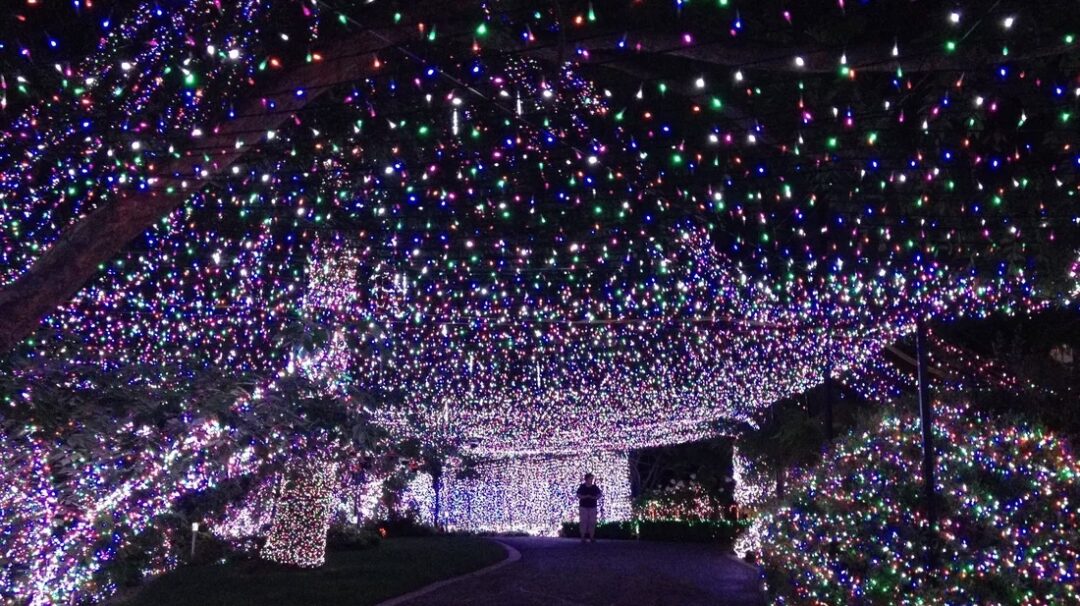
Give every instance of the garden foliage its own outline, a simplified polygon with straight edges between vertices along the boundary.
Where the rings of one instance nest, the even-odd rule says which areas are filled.
[[[868,431],[853,433],[826,453],[821,464],[794,482],[790,496],[778,509],[764,515],[762,544],[768,591],[775,604],[882,604],[1062,604],[1078,602],[1080,467],[1065,441],[1035,426],[1002,420],[964,406],[942,407],[933,432],[939,455],[937,485],[939,525],[930,529],[924,510],[919,417],[912,413],[890,415]]]

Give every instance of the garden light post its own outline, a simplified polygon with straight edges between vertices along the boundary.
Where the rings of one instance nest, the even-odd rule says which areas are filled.
[[[197,535],[200,526],[198,522],[193,522],[191,525],[192,534],[191,549],[191,559],[194,560],[195,554]]]

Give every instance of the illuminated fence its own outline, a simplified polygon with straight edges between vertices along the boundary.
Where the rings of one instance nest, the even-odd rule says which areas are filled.
[[[439,521],[452,530],[515,532],[551,535],[557,533],[562,522],[577,519],[576,489],[586,471],[593,473],[604,494],[600,512],[600,520],[628,520],[631,514],[629,471],[629,460],[626,452],[604,452],[580,456],[514,458],[489,461],[478,465],[474,477],[459,478],[448,472],[442,492]]]

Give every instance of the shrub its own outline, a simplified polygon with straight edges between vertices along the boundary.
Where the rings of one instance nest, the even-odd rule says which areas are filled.
[[[642,520],[724,520],[727,514],[731,499],[724,486],[707,486],[695,480],[687,482],[674,480],[666,486],[650,491],[634,500],[634,518]]]
[[[637,539],[655,541],[690,542],[700,542],[717,543],[726,548],[730,547],[739,529],[744,524],[740,522],[723,520],[718,521],[640,520],[636,521],[598,523],[596,530],[596,538],[607,539]],[[568,538],[576,538],[580,536],[578,522],[563,522],[560,536]]]
[[[359,550],[372,548],[378,546],[381,540],[381,535],[374,529],[350,525],[334,525],[330,527],[327,539],[327,549],[336,551]]]
[[[603,522],[597,524],[595,536],[600,539],[617,539],[624,540],[637,538],[637,536],[632,522]],[[580,525],[576,522],[564,522],[559,535],[566,538],[580,538]]]
[[[164,542],[166,535],[161,529],[162,524],[150,526],[146,531],[135,535],[117,551],[117,555],[101,569],[97,576],[97,582],[112,583],[119,587],[132,587],[141,584],[145,579],[145,571],[162,562],[167,556],[161,546]]]
[[[698,542],[717,543],[729,549],[740,526],[738,522],[725,520],[699,521],[667,520],[642,520],[637,523],[639,535],[642,540],[686,542]]]
[[[200,532],[196,542],[194,558],[189,559],[191,564],[198,565],[217,563],[224,560],[249,559],[249,555],[234,548],[230,543],[207,532]]]
[[[415,517],[408,515],[407,516],[395,517],[369,523],[367,527],[373,530],[384,537],[419,537],[430,536],[436,533],[433,527],[418,522]]]
[[[822,464],[797,481],[787,502],[761,519],[767,587],[775,604],[1018,604],[1031,605],[1077,603],[1080,599],[1077,587],[1080,509],[1080,467],[1064,442],[1036,427],[1004,422],[966,407],[941,407],[934,430],[939,459],[937,470],[940,522],[936,532],[929,527],[923,510],[919,419],[912,413],[888,416],[867,432],[851,435],[826,454]],[[932,555],[937,567],[929,571],[926,565]]]

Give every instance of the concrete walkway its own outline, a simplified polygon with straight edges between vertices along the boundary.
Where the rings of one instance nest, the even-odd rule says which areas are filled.
[[[488,574],[467,578],[406,602],[406,606],[451,606],[501,604],[519,606],[759,606],[763,604],[756,571],[709,545],[623,541],[602,541],[583,545],[578,540],[529,537],[499,539],[520,551],[522,559]]]

